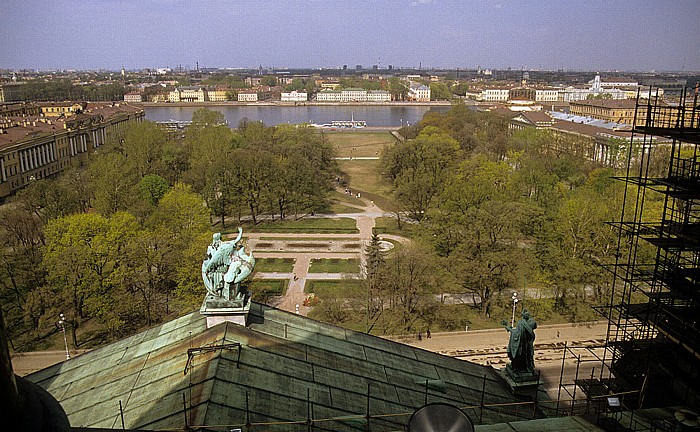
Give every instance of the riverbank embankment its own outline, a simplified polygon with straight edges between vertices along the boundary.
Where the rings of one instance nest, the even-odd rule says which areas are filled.
[[[447,101],[426,101],[422,102],[416,101],[367,102],[319,102],[313,101],[301,102],[271,101],[250,102],[239,102],[235,101],[215,102],[210,101],[204,102],[150,102],[132,103],[133,105],[145,107],[218,107],[255,106],[297,107],[310,106],[346,106],[350,107],[355,106],[398,107],[421,106],[451,106],[451,102]]]

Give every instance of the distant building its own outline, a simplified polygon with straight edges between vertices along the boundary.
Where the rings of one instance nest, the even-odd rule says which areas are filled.
[[[589,100],[574,101],[570,102],[570,114],[584,116],[611,122],[622,123],[629,125],[633,125],[635,114],[635,100],[629,99],[616,100],[610,99],[587,99]]]
[[[389,92],[377,90],[375,91],[370,91],[358,88],[350,88],[339,91],[337,90],[323,90],[317,93],[316,100],[320,102],[385,102],[391,100],[391,95]]]
[[[222,102],[228,100],[228,96],[229,90],[225,88],[217,88],[213,89],[207,90],[207,97],[209,101],[214,102]]]
[[[621,79],[601,79],[600,75],[596,75],[595,79],[588,82],[593,86],[597,84],[599,88],[604,89],[610,89],[630,87],[637,87],[640,85],[637,81]]]
[[[386,102],[391,101],[391,93],[387,91],[379,90],[372,90],[367,92],[367,96],[366,97],[368,102]]]
[[[512,101],[515,100],[530,100],[536,102],[558,102],[559,89],[551,87],[542,87],[542,88],[522,86],[509,89],[508,100]]]
[[[337,81],[330,81],[322,80],[317,83],[317,85],[319,85],[321,89],[327,89],[334,90],[338,89],[342,85]]]
[[[630,132],[618,131],[588,124],[555,119],[550,115],[541,111],[519,112],[511,119],[507,127],[511,131],[530,129],[547,130],[555,136],[574,138],[578,140],[578,145],[573,151],[584,156],[589,159],[603,163],[608,163],[614,159],[611,150],[612,139],[629,140]],[[556,150],[559,140],[551,139],[552,150]]]
[[[142,120],[145,115],[143,109],[124,103],[68,103],[59,104],[39,104],[2,111],[0,119],[0,198],[6,197],[27,185],[33,180],[52,176],[69,167],[74,159],[84,159],[91,152],[105,143],[128,122]]]
[[[412,83],[408,89],[408,100],[417,101],[430,101],[431,96],[431,92],[429,87],[425,86],[426,85]]]
[[[348,88],[350,89],[345,89],[341,91],[341,102],[367,102],[367,90],[356,88]]]
[[[535,101],[536,97],[536,91],[534,88],[524,87],[516,87],[509,90],[509,94],[508,99],[511,100],[526,100]]]
[[[586,117],[558,112],[546,113],[542,111],[534,111],[530,112],[521,112],[510,119],[508,127],[510,131],[522,130],[531,128],[549,131],[556,136],[576,139],[579,145],[573,150],[591,160],[614,166],[619,160],[620,143],[628,143],[632,137],[631,128],[625,124],[609,122],[591,117]],[[559,140],[554,139],[550,141],[555,148]],[[663,140],[655,140],[655,142],[663,142]],[[641,138],[634,137],[637,141]],[[571,147],[566,151],[572,151]]]
[[[281,101],[300,102],[304,102],[308,100],[308,92],[299,92],[295,90],[291,92],[281,92]]]
[[[243,91],[238,92],[237,98],[239,102],[257,102],[259,99],[257,91],[245,90]]]
[[[189,86],[187,87],[180,87],[180,101],[187,102],[203,102],[208,100],[206,91],[203,87],[193,86]]]
[[[512,118],[509,124],[509,130],[523,130],[528,128],[543,129],[548,129],[555,125],[555,120],[549,115],[540,111],[526,111],[518,114]]]
[[[41,114],[46,117],[56,117],[69,116],[83,111],[88,105],[86,102],[42,102],[37,104],[41,110]]]
[[[262,84],[263,77],[247,77],[245,80],[246,84],[252,87],[254,87],[258,86]]]
[[[316,100],[320,102],[341,102],[341,92],[336,90],[320,90],[316,95]]]
[[[559,102],[568,102],[584,100],[588,99],[589,96],[593,95],[592,90],[585,88],[580,88],[572,86],[567,86],[569,87],[564,88],[559,91]]]
[[[251,90],[244,90],[239,92],[237,98],[239,102],[256,102],[270,99],[272,95],[272,91],[270,87],[263,86],[259,88]]]
[[[14,103],[4,104],[0,105],[0,119],[4,117],[19,117],[38,116],[42,115],[42,111],[40,106],[36,103],[21,102],[19,103]]]
[[[183,86],[177,88],[169,93],[169,102],[203,102],[208,101],[208,96],[207,92],[204,87],[198,86]]]
[[[481,91],[481,95],[480,100],[487,102],[506,102],[509,98],[510,88],[486,88]]]
[[[288,76],[278,76],[277,79],[278,84],[284,86],[291,84],[294,79],[298,77],[296,77],[287,75]]]
[[[572,102],[585,100],[593,98],[604,98],[618,100],[636,98],[640,87],[637,82],[617,79],[618,80],[602,80],[600,75],[596,75],[594,79],[588,82],[589,86],[583,88],[570,86],[559,90],[559,101],[568,102]],[[650,95],[648,89],[645,96]],[[658,93],[655,89],[654,96]]]
[[[535,102],[554,102],[558,101],[559,90],[555,88],[535,88]]]
[[[649,99],[662,98],[665,93],[663,88],[655,87],[651,89],[648,87],[643,87],[640,86],[636,87],[625,87],[618,89],[624,93],[626,99],[636,99],[639,95],[639,98],[644,99]]]
[[[143,102],[143,98],[142,93],[134,91],[136,92],[132,92],[126,93],[124,95],[124,102],[131,103],[138,103]]]

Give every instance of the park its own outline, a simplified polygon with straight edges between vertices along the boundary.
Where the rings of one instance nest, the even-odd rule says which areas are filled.
[[[425,241],[416,217],[426,210],[411,210],[411,202],[397,192],[396,182],[383,173],[388,154],[404,145],[405,137],[393,131],[353,131],[321,133],[337,168],[329,180],[327,204],[293,212],[293,203],[277,214],[241,207],[232,212],[234,201],[228,203],[229,209],[216,217],[216,211],[228,205],[220,192],[209,200],[210,222],[197,225],[205,231],[221,231],[225,240],[235,237],[238,225],[244,229],[243,243],[256,257],[256,267],[248,286],[253,299],[283,310],[408,343],[448,355],[494,365],[507,362],[505,350],[507,332],[493,334],[501,318],[510,317],[511,304],[504,298],[511,293],[503,286],[504,299],[494,304],[488,314],[481,313],[478,290],[464,290],[454,279],[442,278],[438,289],[425,290],[426,285],[437,283],[433,277],[406,281],[406,287],[418,282],[408,300],[420,299],[422,303],[411,309],[401,309],[401,297],[391,287],[381,288],[367,283],[368,272],[376,271],[378,263],[368,265],[368,247],[374,238],[383,244],[380,263],[396,254],[403,254],[404,266],[408,259],[424,253],[414,243]],[[78,326],[69,326],[66,347],[74,354],[93,348],[121,335],[131,327],[135,330],[199,306],[201,288],[194,278],[178,279],[186,286],[194,285],[190,290],[158,292],[157,283],[165,282],[154,277],[139,286],[144,303],[150,298],[150,320],[141,318],[130,324],[125,318],[138,316],[132,311],[110,310],[123,316],[108,320],[106,312],[86,314]],[[546,330],[539,346],[546,347],[538,359],[544,366],[549,363],[552,377],[559,373],[559,351],[565,342],[587,347],[599,347],[604,337],[599,329],[595,336],[586,331],[557,331],[556,336],[550,328],[570,328],[566,318],[553,312],[554,295],[540,295],[534,278],[515,275],[513,288],[520,292]],[[32,334],[39,336],[29,348],[46,350],[45,361],[55,361],[64,343],[60,330],[56,327]],[[192,129],[191,134],[213,152],[217,140],[228,139],[228,132],[211,128]],[[201,184],[203,193],[228,181],[223,172],[217,184],[204,177],[189,176],[191,184]],[[20,371],[30,371],[44,365],[35,354],[15,356],[30,366],[19,366]],[[273,128],[263,128],[253,125],[248,133],[256,140],[274,138]],[[185,251],[192,260],[202,252],[179,245],[177,255]],[[145,188],[151,198],[158,196],[158,183],[154,181]],[[117,228],[136,228],[137,221],[119,221]],[[418,340],[417,335],[432,329],[432,338]],[[109,220],[93,221],[109,232]],[[146,227],[158,224],[154,219],[135,232],[143,234]],[[99,206],[104,200],[98,192],[91,199]],[[183,226],[171,214],[169,222],[178,228]],[[435,261],[421,271],[436,272]],[[189,199],[189,191],[181,190],[179,199]],[[183,208],[175,199],[170,208]],[[150,237],[153,245],[159,245],[157,237]],[[439,273],[456,271],[447,266]],[[199,244],[208,241],[187,237]],[[388,280],[403,277],[395,272]],[[144,213],[143,204],[133,207]],[[139,141],[149,137],[141,131]],[[291,132],[280,127],[279,134]],[[155,208],[162,218],[166,213]],[[98,160],[96,168],[105,169]],[[429,138],[437,139],[434,130]],[[106,203],[118,201],[114,196]],[[109,213],[108,206],[100,213]]]

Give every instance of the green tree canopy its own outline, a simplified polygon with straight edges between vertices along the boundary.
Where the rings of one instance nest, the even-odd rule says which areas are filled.
[[[382,160],[385,174],[393,181],[397,199],[408,212],[413,219],[420,220],[429,206],[434,196],[440,193],[452,169],[460,158],[459,144],[443,131],[433,127],[423,129],[416,139],[394,144],[383,151]]]
[[[441,82],[431,82],[430,85],[431,96],[431,100],[452,100],[452,94],[450,90],[446,84]]]

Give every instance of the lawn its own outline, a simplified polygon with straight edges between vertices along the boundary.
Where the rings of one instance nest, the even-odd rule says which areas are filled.
[[[364,201],[348,194],[339,192],[334,190],[330,196],[333,201],[353,206],[361,207],[365,207],[366,205]]]
[[[255,271],[264,272],[292,273],[295,261],[295,259],[291,258],[257,258],[255,265]]]
[[[309,268],[309,273],[359,273],[359,259],[313,259]]]
[[[286,291],[288,283],[288,280],[284,279],[267,279],[263,280],[253,280],[248,288],[252,294],[252,300],[264,303],[271,297],[283,295]]]
[[[358,233],[355,220],[350,218],[310,218],[306,219],[291,220],[272,222],[265,222],[254,226],[252,225],[244,226],[244,231],[263,233],[301,233],[354,234]]]
[[[336,202],[332,203],[328,211],[329,212],[318,212],[324,214],[337,214],[356,213],[360,213],[364,211],[364,210],[353,207],[347,206]]]
[[[338,157],[379,157],[384,146],[394,144],[397,140],[388,132],[360,132],[354,131],[351,133],[326,133],[325,136],[336,151]]]
[[[380,160],[342,160],[338,162],[340,168],[347,178],[348,188],[354,193],[361,192],[361,196],[371,200],[382,209],[386,211],[393,211],[396,207],[391,197],[392,186],[390,181],[380,174]]]
[[[342,297],[354,292],[356,293],[363,289],[361,280],[310,280],[305,283],[305,293],[313,293],[317,296],[322,299],[325,297]]]
[[[296,236],[269,236],[265,235],[260,237],[260,241],[297,241],[304,240],[306,237]],[[319,237],[315,236],[312,241],[334,241],[343,240],[343,237]]]
[[[331,202],[330,209],[326,212],[319,212],[322,213],[336,214],[349,213],[359,213],[364,211],[364,207],[366,207],[366,203],[362,200],[355,197],[355,196],[344,193],[333,191],[330,196]]]
[[[399,231],[396,218],[380,217],[376,219],[374,231],[377,235],[386,234],[390,234],[397,235],[413,239],[417,233],[418,229],[418,224],[412,223],[406,223],[405,220],[402,224],[402,227]]]

